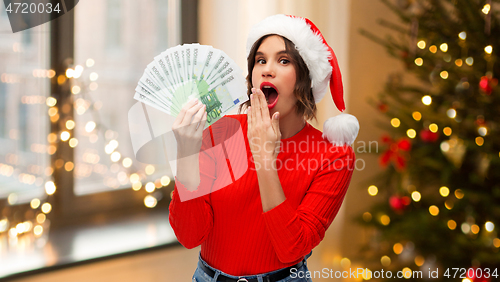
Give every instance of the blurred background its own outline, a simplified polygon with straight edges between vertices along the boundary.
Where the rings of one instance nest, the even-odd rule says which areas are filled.
[[[128,112],[134,103],[134,90],[147,64],[163,50],[184,43],[199,42],[225,51],[246,72],[246,37],[251,26],[270,15],[281,13],[307,17],[315,23],[336,53],[342,71],[347,112],[358,117],[361,129],[354,146],[357,158],[356,168],[342,208],[320,244],[307,262],[311,271],[358,269],[404,271],[407,280],[445,280],[460,277],[446,276],[445,270],[452,267],[464,269],[463,281],[498,281],[500,259],[497,227],[500,223],[500,145],[498,141],[500,93],[497,87],[500,70],[496,61],[500,43],[495,34],[500,34],[498,1],[477,0],[163,0],[81,0],[75,8],[55,21],[12,34],[5,6],[0,9],[0,281],[189,281],[197,265],[199,247],[189,250],[179,245],[168,222],[168,207],[173,186],[169,165],[140,163],[135,158],[130,139]],[[339,114],[329,94],[318,104],[318,120],[310,123],[321,130],[325,119]],[[362,281],[370,277],[360,276],[342,279],[346,281]],[[339,279],[316,274],[314,281]]]

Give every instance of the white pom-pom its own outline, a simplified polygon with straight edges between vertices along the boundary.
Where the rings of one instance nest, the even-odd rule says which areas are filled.
[[[330,142],[335,145],[342,146],[345,144],[352,145],[357,137],[359,130],[359,123],[356,117],[352,115],[343,113],[341,114],[330,118],[326,120],[323,126],[323,138],[326,138]]]

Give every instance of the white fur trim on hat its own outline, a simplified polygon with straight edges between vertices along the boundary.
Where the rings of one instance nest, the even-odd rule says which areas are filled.
[[[247,58],[254,43],[265,35],[274,34],[280,35],[288,39],[295,44],[296,48],[309,69],[312,86],[313,96],[317,104],[324,96],[327,89],[332,70],[332,65],[328,62],[331,55],[327,45],[324,44],[320,35],[314,33],[303,18],[295,17],[290,17],[285,15],[279,14],[267,18],[255,25],[250,31],[247,42]]]

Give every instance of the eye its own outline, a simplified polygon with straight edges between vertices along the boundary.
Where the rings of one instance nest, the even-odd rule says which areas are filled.
[[[286,65],[290,63],[290,60],[286,59],[280,59],[280,61],[279,62],[284,65]]]
[[[256,62],[256,64],[264,64],[267,62],[263,59],[257,59]]]

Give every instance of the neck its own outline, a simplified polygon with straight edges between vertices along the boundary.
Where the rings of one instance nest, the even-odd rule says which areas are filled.
[[[306,121],[302,116],[296,115],[290,115],[284,118],[280,118],[279,123],[281,135],[281,139],[284,139],[292,137],[304,128]]]

